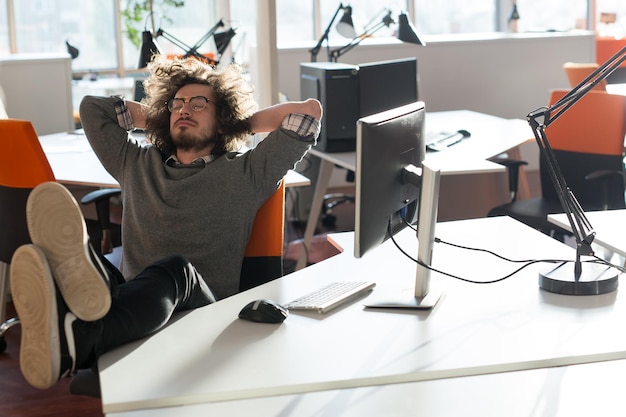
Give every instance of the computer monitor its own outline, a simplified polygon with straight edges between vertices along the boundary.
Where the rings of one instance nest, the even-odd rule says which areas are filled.
[[[425,163],[425,110],[423,101],[409,104],[359,119],[357,125],[355,220],[355,257],[361,257],[381,244],[417,219],[418,260],[426,265],[430,265],[438,207],[439,171]],[[383,300],[372,295],[365,303],[370,307],[432,308],[439,298],[439,293],[430,290],[430,269],[417,264],[415,288],[413,294],[398,294]]]
[[[418,101],[418,81],[417,62],[416,58],[401,59],[358,64],[359,92],[359,116],[363,117]]]

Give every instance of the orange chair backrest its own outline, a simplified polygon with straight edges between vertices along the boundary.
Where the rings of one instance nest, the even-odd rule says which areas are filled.
[[[283,180],[278,189],[264,204],[257,212],[253,226],[252,232],[246,249],[245,256],[250,257],[282,256],[283,252],[284,238],[284,220],[285,186]]]
[[[624,151],[624,140],[626,132],[626,96],[618,95],[595,91],[590,91],[581,99],[564,113],[545,130],[551,146],[554,149],[584,153],[614,155],[622,155]],[[553,90],[550,97],[550,106],[561,99],[568,91],[564,90]]]
[[[32,125],[29,121],[13,119],[0,119],[0,140],[2,151],[0,155],[0,185],[15,188],[32,188],[43,182],[55,180],[53,172],[43,151],[36,133]]]
[[[587,77],[595,70],[600,66],[596,63],[578,63],[566,62],[563,66],[569,81],[570,85],[572,88],[576,86],[580,83]],[[595,90],[607,91],[606,90],[607,83],[605,79],[592,88]]]

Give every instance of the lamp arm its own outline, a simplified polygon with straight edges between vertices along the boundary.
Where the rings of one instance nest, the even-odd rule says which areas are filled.
[[[528,114],[527,119],[532,129],[541,154],[545,159],[551,179],[556,189],[561,204],[567,217],[577,244],[577,256],[576,271],[580,276],[580,256],[594,254],[591,246],[595,233],[582,208],[569,188],[562,174],[553,151],[549,143],[545,130],[571,107],[586,95],[596,85],[604,80],[626,60],[626,46],[594,71],[558,101],[550,106],[540,108]]]
[[[329,24],[315,46],[309,51],[311,54],[311,62],[315,62],[320,49],[324,41],[328,39],[330,31],[335,20],[339,12],[344,9],[343,3],[340,3],[331,20]]]
[[[198,48],[208,40],[219,28],[224,26],[223,20],[221,19],[198,41],[198,42],[191,47],[186,55],[196,54]]]
[[[388,26],[388,24],[384,21],[382,21],[368,29],[363,33],[354,38],[347,44],[341,47],[334,50],[330,51],[329,56],[331,62],[337,62],[338,58],[346,53],[350,50],[358,45],[366,38],[371,36],[383,27]]]
[[[178,47],[186,51],[190,50],[190,47],[172,35],[160,28],[159,28],[156,33],[156,37],[162,37],[164,38]]]

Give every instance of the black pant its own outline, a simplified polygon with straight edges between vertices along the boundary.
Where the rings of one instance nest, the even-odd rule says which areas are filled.
[[[111,284],[112,303],[110,311],[101,319],[95,322],[78,322],[73,326],[77,345],[77,368],[89,367],[101,354],[127,343],[149,335],[161,329],[170,319],[173,313],[197,308],[215,302],[215,298],[202,277],[185,257],[176,254],[147,267],[133,279],[125,281],[119,270],[103,257],[103,262],[108,271]]]

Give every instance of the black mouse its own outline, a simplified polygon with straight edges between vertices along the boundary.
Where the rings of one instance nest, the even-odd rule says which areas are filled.
[[[282,323],[287,318],[289,311],[284,307],[274,301],[266,299],[261,299],[259,300],[253,301],[243,307],[239,314],[239,318],[255,322],[268,323]]]

